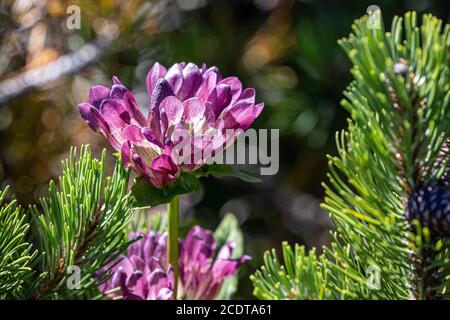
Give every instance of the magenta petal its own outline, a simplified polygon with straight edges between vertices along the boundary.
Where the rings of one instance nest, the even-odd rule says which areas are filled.
[[[153,286],[159,283],[163,280],[165,280],[167,276],[165,272],[161,269],[155,269],[150,275],[148,279],[148,284],[151,286]]]
[[[214,113],[217,117],[219,116],[223,109],[229,105],[232,99],[231,87],[229,85],[225,84],[219,84],[219,85],[215,87],[213,91],[210,94],[207,101],[211,103],[213,107]]]
[[[122,100],[124,106],[134,118],[135,122],[143,127],[146,123],[144,115],[139,111],[137,103],[134,97],[131,92],[124,86],[120,84],[113,84],[109,97]]]
[[[146,79],[146,84],[147,90],[150,96],[152,96],[155,87],[158,80],[162,78],[166,75],[167,71],[167,69],[163,66],[157,62],[152,66],[152,67],[148,73]]]
[[[131,145],[129,141],[125,141],[121,148],[121,154],[123,163],[125,167],[129,167],[133,164],[131,164],[132,158],[131,149]]]
[[[206,66],[201,68],[207,70],[203,71],[203,79],[205,79],[212,74],[214,74],[217,81],[218,82],[222,80],[222,76],[220,73],[219,69],[215,66],[209,67],[211,68],[206,69]]]
[[[134,255],[129,258],[129,259],[132,264],[134,268],[135,269],[140,270],[144,270],[145,266],[145,262],[140,256]]]
[[[255,102],[255,97],[256,93],[254,89],[252,88],[245,88],[247,89],[243,90],[239,97],[237,101],[237,103],[242,103],[244,102],[250,104],[254,104]]]
[[[173,181],[178,177],[179,173],[179,167],[173,162],[171,157],[166,154],[162,154],[154,159],[151,165],[151,169],[152,175],[150,179],[154,186],[161,188]]]
[[[164,79],[160,79],[155,86],[153,93],[151,97],[149,114],[148,121],[149,126],[156,135],[162,138],[161,133],[162,132],[160,124],[160,104],[165,98],[169,96],[173,96],[174,94],[171,87],[168,82]],[[159,139],[163,143],[163,139]]]
[[[230,86],[231,88],[232,99],[231,104],[232,104],[237,101],[242,91],[242,84],[237,77],[229,77],[222,80],[218,83],[218,85],[222,84],[226,84]]]
[[[166,114],[168,119],[169,125],[176,125],[180,123],[183,115],[183,105],[179,99],[177,97],[173,96],[168,96],[161,102],[160,106],[160,110]]]
[[[142,254],[145,258],[146,265],[153,269],[156,265],[162,268],[166,268],[166,259],[167,237],[167,233],[161,233],[149,232],[142,241],[144,242],[142,249]]]
[[[190,260],[192,264],[193,261],[199,262],[205,262],[212,257],[214,251],[216,246],[213,234],[208,230],[203,229],[198,226],[194,226],[187,235],[183,244],[181,258],[186,267]]]
[[[142,256],[142,243],[141,241],[137,241],[133,243],[128,247],[128,256],[130,257],[135,255],[140,256]],[[142,236],[142,234],[137,232],[131,232],[129,236],[129,240],[135,240],[138,236]]]
[[[96,109],[90,104],[88,103],[82,103],[78,105],[79,111],[82,117],[85,121],[91,128],[91,129],[95,131],[99,131],[99,127],[98,118],[94,113]]]
[[[263,103],[257,105],[249,104],[244,101],[237,104],[228,109],[224,110],[221,116],[224,122],[224,127],[228,129],[241,129],[245,130],[248,129],[261,112],[264,106]]]
[[[232,253],[234,249],[234,243],[232,242],[226,242],[221,248],[217,256],[217,259],[230,259],[232,255]]]
[[[201,83],[202,78],[199,69],[196,65],[192,63],[188,63],[183,70],[182,74],[183,78],[183,82],[178,94],[178,95],[182,101],[193,96],[196,92]]]
[[[107,289],[110,290],[118,287],[122,287],[122,291],[125,286],[127,275],[123,268],[119,268],[112,276],[111,281],[111,286]]]
[[[174,64],[167,72],[164,78],[165,78],[170,85],[174,93],[178,93],[183,83],[183,73],[182,66],[179,65],[181,64]]]
[[[121,102],[113,99],[104,100],[100,107],[100,112],[105,121],[108,125],[111,134],[107,137],[112,146],[117,150],[120,150],[122,145],[124,141],[122,134],[122,130],[129,124],[131,119],[130,115],[126,109]]]
[[[251,259],[249,256],[244,256],[240,258],[232,260],[233,259],[217,259],[214,263],[213,267],[212,268],[213,275],[216,280],[216,281],[221,282],[225,280],[227,278],[233,275],[238,271],[240,266]]]
[[[129,125],[124,129],[122,134],[125,139],[131,143],[132,152],[140,157],[146,165],[147,168],[151,164],[154,158],[158,156],[161,152],[161,148],[157,145],[154,144],[147,140],[140,127],[133,125]]]
[[[117,76],[113,76],[112,78],[113,84],[115,84],[122,85],[122,84],[118,77]]]
[[[126,287],[130,287],[134,286],[139,279],[143,276],[143,272],[139,271],[138,272],[139,268],[136,268],[134,269],[138,271],[133,271],[128,277],[126,280],[125,285]],[[132,256],[131,259],[133,258],[137,258],[136,256]]]
[[[151,177],[151,175],[149,169],[147,165],[142,159],[142,158],[135,154],[134,154],[132,158],[134,163],[135,163],[137,169],[136,169],[141,175],[143,177],[150,179]]]
[[[149,285],[144,274],[143,274],[139,271],[137,271],[129,277],[129,281],[130,280],[134,281],[126,284],[129,292],[129,296],[127,298],[127,300],[137,300],[137,299],[141,300],[146,300],[148,296],[150,290]],[[134,296],[130,297],[132,294]]]
[[[171,289],[167,288],[164,288],[160,289],[157,295],[156,300],[168,300],[172,299],[173,295],[173,291]]]
[[[159,140],[158,136],[149,128],[145,127],[143,128],[142,129],[142,133],[147,141],[151,142],[151,143],[156,145],[160,147],[161,148],[163,148],[163,146]]]
[[[215,87],[217,83],[218,77],[216,73],[212,72],[208,73],[205,77],[205,75],[203,75],[204,79],[198,90],[198,94],[197,95],[199,99],[203,102],[206,102],[209,96]]]
[[[183,104],[184,113],[183,116],[183,120],[187,123],[192,123],[194,124],[198,122],[202,119],[204,118],[206,109],[205,105],[199,99],[195,97],[196,98],[191,98],[184,101]]]
[[[161,80],[158,80],[155,86],[153,93],[151,97],[150,108],[150,115],[154,113],[159,111],[159,106],[162,101],[167,97],[170,96],[174,96],[174,93],[170,85],[167,80],[163,79],[159,79]]]
[[[123,134],[124,138],[133,144],[138,144],[144,140],[146,140],[141,130],[141,128],[135,125],[130,125],[126,127],[125,127],[123,131]]]
[[[153,300],[168,300],[172,296],[168,294],[172,292],[170,281],[167,273],[160,269],[157,269],[152,272],[148,278],[148,284],[151,289],[149,293],[148,299]]]
[[[99,108],[102,101],[110,97],[110,89],[106,87],[99,85],[95,85],[97,86],[93,86],[90,88],[89,97],[89,103],[93,106],[98,109]]]
[[[131,120],[131,116],[129,112],[122,102],[122,101],[115,99],[107,99],[102,102],[100,108],[100,112],[105,119],[105,120],[111,127],[115,127],[127,124],[130,124]]]

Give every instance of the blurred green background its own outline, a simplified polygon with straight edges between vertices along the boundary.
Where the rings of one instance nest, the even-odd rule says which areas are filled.
[[[0,188],[10,184],[22,205],[30,204],[46,194],[48,181],[59,175],[60,161],[66,157],[71,145],[91,144],[97,156],[103,147],[109,148],[102,136],[93,133],[78,115],[77,104],[87,100],[89,86],[93,84],[111,85],[111,77],[116,74],[133,92],[141,105],[146,106],[145,75],[155,60],[168,66],[181,60],[218,66],[224,76],[237,75],[247,87],[255,87],[258,101],[265,101],[266,107],[254,128],[280,128],[280,170],[276,176],[265,177],[262,183],[252,185],[229,179],[219,181],[212,178],[204,181],[202,192],[182,198],[182,222],[185,229],[196,223],[214,229],[225,212],[233,212],[238,218],[245,236],[246,252],[254,258],[244,269],[237,298],[252,298],[248,275],[261,264],[262,252],[273,247],[279,248],[282,240],[320,247],[328,242],[331,225],[327,214],[319,207],[323,194],[321,182],[326,180],[327,166],[326,154],[335,154],[334,133],[345,127],[347,114],[339,105],[343,90],[350,80],[350,63],[335,42],[350,33],[353,20],[364,15],[369,5],[379,5],[388,28],[393,16],[412,9],[421,13],[430,12],[448,22],[450,14],[450,2],[418,0],[401,1],[247,0],[137,0],[121,1],[3,0],[0,5]],[[80,8],[80,30],[70,30],[66,23],[68,7],[74,4]]]

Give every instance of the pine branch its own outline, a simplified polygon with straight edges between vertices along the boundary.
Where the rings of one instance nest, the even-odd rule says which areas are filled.
[[[105,279],[107,274],[97,275],[97,271],[112,261],[127,248],[129,243],[124,231],[132,217],[132,198],[128,191],[129,170],[124,169],[119,160],[116,164],[113,175],[104,179],[105,150],[101,160],[93,159],[89,147],[83,146],[78,161],[76,148],[72,149],[68,160],[62,163],[63,173],[59,180],[59,191],[54,182],[50,182],[49,197],[41,200],[42,215],[36,205],[31,208],[35,228],[34,235],[37,240],[37,247],[44,253],[37,270],[41,277],[30,286],[34,289],[29,293],[33,299],[50,299],[92,297],[91,292],[95,292],[99,282]],[[74,287],[72,270],[73,266],[78,267],[81,272],[78,287]]]
[[[436,244],[440,237],[428,236],[430,225],[417,226],[417,222],[424,224],[426,221],[414,221],[408,218],[407,205],[416,190],[441,179],[444,166],[437,163],[439,151],[449,135],[449,38],[449,26],[442,32],[442,21],[425,14],[421,28],[417,26],[415,13],[406,13],[404,20],[405,39],[402,38],[402,19],[395,17],[390,32],[385,33],[378,30],[370,30],[363,19],[354,26],[354,35],[340,42],[354,64],[353,73],[355,80],[346,92],[347,99],[342,104],[351,113],[353,122],[350,126],[348,136],[352,138],[339,146],[341,159],[332,158],[332,165],[338,168],[348,180],[348,184],[338,182],[337,173],[333,172],[330,182],[339,195],[327,187],[327,198],[324,205],[332,214],[336,220],[344,220],[338,215],[350,210],[361,216],[352,221],[367,220],[367,230],[359,229],[361,236],[351,235],[347,238],[345,228],[351,227],[349,223],[339,221],[338,230],[344,237],[346,243],[350,244],[359,238],[364,247],[353,247],[357,258],[364,261],[363,266],[367,269],[373,263],[381,268],[384,289],[360,294],[364,297],[396,298],[409,297],[432,299],[439,296],[443,288],[438,288],[443,276],[432,266],[438,255]],[[355,157],[355,148],[361,149],[360,157],[366,157],[366,163],[358,159],[345,163],[343,153],[349,158]],[[355,194],[343,197],[342,191],[349,187]],[[386,252],[381,255],[374,254],[377,249]],[[370,221],[372,213],[376,213],[375,220]],[[343,204],[336,201],[344,199],[347,203]],[[392,222],[385,221],[391,215]],[[356,260],[353,264],[356,272]],[[404,254],[407,247],[408,255]]]
[[[316,265],[316,272],[327,274],[315,286],[323,285],[334,295],[312,296],[316,298],[376,299],[436,299],[449,297],[450,273],[450,199],[448,174],[449,168],[448,140],[450,136],[450,25],[442,26],[442,21],[430,15],[424,15],[421,28],[417,25],[415,13],[406,13],[404,19],[395,16],[390,33],[382,29],[380,12],[370,18],[380,17],[380,28],[372,28],[366,16],[353,25],[353,34],[339,42],[354,65],[352,72],[354,80],[346,90],[342,105],[351,115],[347,131],[336,134],[339,156],[329,158],[329,184],[324,186],[326,193],[324,208],[329,212],[336,228],[331,248],[324,248],[320,266],[314,261],[316,255],[285,261],[284,269],[292,268],[298,264]],[[256,282],[255,295],[264,298],[271,297],[283,279],[276,273],[276,268],[269,268],[272,263],[266,259],[262,272],[265,279],[272,279],[275,285],[265,287]],[[301,283],[307,281],[297,275],[295,279]],[[255,278],[262,278],[258,272]],[[295,298],[306,298],[300,295]]]
[[[267,300],[288,300],[299,299],[303,300],[318,299],[328,299],[335,298],[337,293],[332,291],[327,285],[329,274],[326,263],[323,263],[323,256],[318,260],[314,249],[306,255],[304,246],[295,245],[294,251],[285,241],[283,244],[283,255],[284,265],[281,264],[274,249],[264,254],[264,266],[253,275],[250,278],[254,285],[254,294],[257,298]]]
[[[29,228],[27,221],[26,216],[14,200],[4,206],[3,203],[8,192],[8,186],[4,191],[0,191],[0,299],[10,299],[23,297],[23,286],[26,280],[33,275],[32,266],[37,254],[26,240]]]

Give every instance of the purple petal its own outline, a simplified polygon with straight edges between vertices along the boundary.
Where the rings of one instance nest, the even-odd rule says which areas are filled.
[[[193,266],[202,267],[212,256],[216,246],[213,234],[208,230],[203,229],[198,226],[194,226],[190,231],[186,237],[183,243],[180,256],[180,264],[185,268],[193,268]]]
[[[122,102],[121,100],[115,99],[107,99],[102,102],[100,108],[100,112],[105,119],[105,120],[111,127],[115,127],[117,125],[122,124],[130,124],[131,120],[131,117],[129,112]],[[115,126],[110,124],[116,122],[117,122]]]
[[[178,93],[178,95],[182,101],[193,96],[195,94],[201,83],[202,77],[199,69],[196,65],[192,63],[188,63],[182,72],[183,82],[181,87]]]
[[[221,76],[219,69],[215,66],[213,66],[203,71],[202,69],[203,73],[203,79],[205,79],[212,74],[214,74],[217,81],[218,82],[222,80],[222,74]],[[205,64],[204,67],[205,68],[206,68]],[[203,69],[203,65],[202,68]]]
[[[228,129],[241,129],[245,130],[248,129],[261,112],[264,106],[263,102],[257,105],[250,104],[244,101],[238,103],[230,108],[223,111],[221,117],[224,122],[224,127]]]
[[[149,291],[148,299],[153,300],[168,300],[172,296],[168,294],[172,292],[172,289],[170,283],[169,277],[166,272],[160,269],[153,271],[150,275],[148,279],[148,283],[150,288],[150,293]]]
[[[127,276],[126,272],[122,269],[124,268],[119,268],[113,275],[111,279],[111,287],[107,289],[110,290],[119,287],[123,290],[125,288],[125,284]]]
[[[144,260],[140,257],[136,255],[132,255],[129,259],[133,266],[135,270],[144,270],[145,264]]]
[[[134,162],[134,167],[137,172],[143,177],[149,179],[151,178],[151,175],[149,170],[145,162],[137,154],[133,154],[132,159],[133,164]]]
[[[183,103],[184,114],[183,115],[183,120],[187,123],[192,123],[194,124],[198,122],[202,119],[204,118],[206,109],[205,105],[198,98],[194,97],[186,100]]]
[[[165,78],[170,85],[172,90],[174,93],[178,93],[183,83],[183,73],[182,66],[179,65],[181,64],[174,64],[167,72],[164,78]]]
[[[137,154],[144,162],[148,167],[152,163],[153,159],[159,155],[162,151],[159,146],[154,144],[147,140],[145,136],[142,132],[142,128],[134,125],[129,125],[124,129],[122,134],[124,138],[131,143],[132,153]]]
[[[98,109],[99,108],[102,101],[110,97],[110,89],[104,86],[99,85],[95,85],[90,88],[89,97],[89,103],[93,106]]]
[[[78,105],[80,114],[85,121],[91,128],[93,130],[97,132],[99,131],[99,121],[98,121],[101,116],[98,112],[98,110],[88,103],[82,103]]]
[[[110,143],[115,149],[119,151],[124,141],[122,134],[122,130],[129,124],[131,120],[130,115],[126,109],[123,105],[119,100],[111,99],[107,99],[102,102],[100,109],[100,113],[107,124],[109,132],[107,132],[107,137]]]
[[[117,85],[122,85],[122,83],[117,76],[113,76],[112,79],[114,85],[119,84]]]
[[[133,144],[131,145],[139,144],[146,139],[141,130],[141,128],[135,125],[128,125],[128,126],[124,128],[123,133],[124,138],[130,142]]]
[[[121,154],[124,166],[127,167],[128,167],[132,166],[132,162],[131,145],[129,141],[125,141],[122,146],[121,149]]]
[[[198,90],[198,94],[197,95],[199,99],[203,102],[206,102],[209,96],[215,87],[217,83],[218,77],[216,73],[212,72],[208,73],[210,74],[204,75],[203,76],[203,81]]]
[[[217,256],[217,259],[230,259],[235,246],[234,243],[235,242],[226,242],[221,248]]]
[[[158,188],[162,188],[163,187],[177,178],[180,172],[179,167],[173,162],[171,157],[166,154],[162,154],[154,159],[151,165],[151,169],[152,175],[150,179],[154,186]]]
[[[141,272],[138,271],[133,274],[137,275],[133,278],[134,281],[129,283],[127,286],[129,293],[129,294],[126,299],[127,300],[146,300],[148,296],[150,290],[149,289],[149,285],[146,278]],[[130,278],[134,276],[132,274],[132,276]]]
[[[131,275],[126,279],[125,285],[126,287],[130,287],[134,286],[139,279],[142,278],[143,274],[141,271],[138,271],[140,269],[136,269],[138,270],[136,271],[133,271]],[[136,256],[135,258],[137,258]]]
[[[242,103],[244,102],[248,104],[255,104],[255,97],[256,93],[254,89],[252,88],[245,88],[247,89],[243,90],[239,97],[237,101],[237,103]]]
[[[176,125],[180,123],[184,112],[182,103],[177,97],[173,96],[168,96],[161,102],[160,106],[160,110],[166,114],[168,119],[169,125]]]
[[[146,79],[146,85],[149,96],[152,96],[153,94],[154,89],[159,79],[164,78],[167,72],[167,69],[163,66],[157,62],[152,66],[152,67],[148,73]]]
[[[173,295],[173,291],[171,289],[167,288],[162,288],[158,293],[156,299],[157,300],[168,300],[172,299]]]
[[[149,128],[145,127],[143,128],[142,129],[142,133],[147,141],[151,142],[151,143],[156,145],[160,147],[161,148],[163,148],[163,146],[159,140],[158,136]]]
[[[133,116],[136,123],[142,126],[144,126],[146,122],[144,115],[139,111],[137,103],[134,97],[130,91],[124,86],[120,84],[113,84],[109,97],[122,100],[123,104],[129,112]]]
[[[222,84],[226,84],[230,86],[231,87],[231,91],[232,97],[231,104],[235,103],[238,99],[241,94],[242,90],[242,84],[237,77],[229,77],[222,80],[218,83],[218,85]]]
[[[213,106],[214,114],[218,117],[224,108],[228,106],[230,103],[232,99],[231,87],[229,85],[225,84],[218,84],[220,85],[216,86],[210,94],[208,98],[208,102],[210,102]]]
[[[149,112],[148,124],[153,131],[157,136],[161,136],[160,117],[160,104],[165,98],[169,96],[173,96],[174,94],[168,82],[164,79],[160,79],[155,86],[153,93],[151,97]]]
[[[251,259],[249,256],[244,256],[240,258],[235,260],[227,259],[229,260],[221,259],[217,259],[214,263],[212,269],[214,279],[218,282],[222,282],[233,275],[238,271],[240,266]]]
[[[165,272],[161,269],[156,269],[158,270],[154,270],[150,275],[148,279],[148,283],[151,287],[152,286],[159,284],[162,281],[166,279],[167,276]]]

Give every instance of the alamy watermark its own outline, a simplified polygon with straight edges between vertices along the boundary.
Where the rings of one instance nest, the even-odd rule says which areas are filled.
[[[366,278],[368,288],[374,290],[380,290],[381,288],[381,270],[378,266],[370,265],[366,270],[367,278],[367,280]]]
[[[381,10],[379,6],[375,5],[370,5],[367,9],[366,11],[368,15],[367,24],[367,25],[369,29],[381,29]]]
[[[70,30],[80,30],[81,28],[81,8],[77,5],[71,5],[67,7],[66,12],[68,16],[66,20],[66,27]]]
[[[67,278],[66,284],[68,289],[71,290],[77,290],[81,289],[81,270],[79,266],[75,265],[69,265],[67,269],[67,274],[70,274]]]
[[[199,167],[205,164],[221,164],[238,165],[249,164],[251,165],[260,164],[260,175],[275,175],[279,169],[279,129],[250,129],[245,130],[239,129],[226,129],[221,131],[214,129],[204,132],[193,134],[191,130],[185,129],[177,129],[172,133],[171,137],[176,143],[172,150],[171,154],[172,160],[178,165],[183,166],[189,166],[193,168]]]

